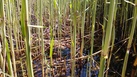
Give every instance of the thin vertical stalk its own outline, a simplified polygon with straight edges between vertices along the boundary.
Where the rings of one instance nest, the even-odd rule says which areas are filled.
[[[91,24],[92,20],[91,22],[92,18],[91,19],[92,11],[92,5],[93,5],[91,0],[90,0],[87,2],[87,6],[89,6],[89,10],[88,10],[86,18],[89,23],[85,25],[93,25]],[[84,77],[88,77],[89,73],[88,73],[91,68],[87,67],[86,70],[87,68],[86,72],[86,76]],[[90,61],[90,57],[88,57],[87,60]],[[90,55],[89,52],[88,54]],[[91,31],[90,30],[90,32],[91,32]],[[91,42],[91,41],[90,40],[90,42]],[[87,63],[87,65],[88,65],[88,64]],[[89,66],[90,66],[90,65],[89,64]]]
[[[123,17],[122,22],[124,20],[123,24],[124,23],[123,26],[124,24],[123,31],[123,37],[121,38],[126,38],[128,33],[127,29],[128,31],[128,22],[124,22],[126,21],[127,21],[129,13],[130,13],[128,10],[129,6],[130,5],[124,2],[122,3],[126,6],[122,7],[124,8],[124,19]],[[125,13],[125,11],[126,11],[126,12]]]
[[[13,5],[14,1],[8,0],[8,8],[7,6],[8,10],[8,16],[7,14],[8,18],[8,22],[9,24],[8,25],[9,31],[8,35],[9,33],[10,38],[9,42],[10,41],[11,52],[13,64],[13,69],[15,69],[11,71],[14,71],[14,76],[17,77],[16,68],[15,55],[14,49],[13,38],[12,30],[13,28],[12,29],[13,24],[11,24],[15,22],[11,21],[15,18],[10,15],[12,15],[11,11],[13,10],[10,9],[15,7]],[[14,10],[12,11],[14,12]]]
[[[85,17],[86,11],[85,13],[86,7],[86,0],[82,1],[84,2],[83,5],[84,6],[82,10],[82,17],[81,30],[81,37],[82,41],[81,46],[80,54],[82,57],[84,45],[84,31],[85,21]],[[82,7],[81,6],[81,8],[82,8]]]
[[[2,51],[1,40],[0,42],[0,69],[2,68],[3,60]]]
[[[61,33],[62,29],[61,31],[62,18],[61,20],[62,14],[62,3],[61,5],[62,1],[60,0],[58,0],[58,23],[59,21],[58,28],[58,35],[59,47],[61,47]],[[58,51],[60,54],[61,57],[60,49],[58,49]]]
[[[116,4],[115,8],[113,22],[114,20],[113,26],[112,29],[111,42],[111,46],[110,53],[109,57],[107,61],[106,73],[105,76],[108,77],[108,72],[109,68],[112,55],[113,47],[114,49],[115,36],[115,25],[114,24],[116,24],[115,20],[116,21],[117,8],[117,6],[118,0],[116,0],[115,6]]]
[[[103,27],[102,25],[103,33],[102,46],[103,48],[104,42],[105,37],[104,39],[105,35],[104,37],[105,33],[106,26],[107,24],[106,25],[107,21],[107,14],[108,12],[107,8],[108,10],[107,0],[104,0],[104,10],[103,23]]]
[[[134,34],[136,25],[137,17],[137,0],[135,0],[135,4],[133,14],[133,18],[131,30],[129,37],[128,44],[126,52],[123,66],[122,71],[122,77],[125,77],[125,74],[127,66],[128,59],[131,46]]]
[[[3,43],[2,41],[3,45],[3,56],[6,56],[6,44],[5,46],[6,39],[5,26],[5,18],[4,5],[4,0],[0,0],[0,26],[2,29],[2,33],[1,31],[2,34],[1,35],[2,39]],[[2,76],[5,77],[5,64],[6,60],[5,57],[3,57],[2,70],[4,72]]]
[[[108,48],[110,44],[111,37],[112,27],[114,15],[115,7],[115,0],[110,0],[109,13],[109,17],[108,15],[109,19],[108,17],[108,23],[107,23],[105,36],[104,39],[105,37],[104,42],[103,49],[101,50],[103,50],[101,54],[101,59],[100,57],[101,61],[100,59],[100,64],[99,77],[104,77],[105,63],[105,62],[108,57]]]
[[[81,46],[80,49],[80,57],[83,56],[84,42],[84,33],[85,25],[86,11],[86,2],[88,1],[84,0],[83,1],[79,1],[78,4],[78,9],[80,13],[81,18],[80,16],[81,23],[78,23],[78,34],[79,36],[81,41],[80,46]],[[82,60],[80,60],[80,68],[79,69],[82,69]],[[81,70],[79,70],[79,77],[80,75]],[[82,6],[81,7],[81,5],[82,5]],[[81,32],[80,33],[80,31],[81,31]]]
[[[37,4],[37,9],[36,13],[37,21],[37,25],[41,24],[40,23],[40,18],[39,13],[40,15],[40,10],[39,9],[41,5],[40,6],[40,1],[38,0],[36,0]],[[38,45],[41,45],[40,39],[41,41],[40,37],[41,39],[40,35],[41,37],[40,28],[37,28],[38,36],[39,41]]]
[[[53,12],[53,7],[52,0],[49,0],[50,3],[49,8],[49,13],[50,17],[49,15],[50,24],[49,29],[50,27],[50,64],[52,67],[52,62],[53,64],[52,60],[53,61],[52,55],[53,57],[53,49],[54,43],[53,30],[53,23],[54,25],[53,17],[54,13]],[[54,71],[53,70],[53,72],[54,72]],[[50,74],[50,76],[51,76],[51,75]]]
[[[124,0],[121,1],[121,5],[125,7],[122,7],[120,13],[121,16],[120,16],[120,27],[122,27],[122,33],[121,33],[121,37],[120,38],[124,37],[124,32],[123,31],[124,31],[125,26],[124,26],[124,22],[126,19],[125,17],[126,16],[127,10],[125,9],[127,6],[126,6],[126,3],[124,2]],[[126,7],[125,6],[126,6]],[[126,11],[126,12],[125,12]],[[126,24],[125,24],[126,25]],[[123,27],[122,26],[123,26]]]
[[[72,28],[72,37],[71,41],[72,49],[71,53],[72,55],[71,54],[72,62],[72,66],[71,73],[71,77],[75,77],[75,62],[76,48],[76,28],[77,24],[76,20],[77,20],[76,16],[77,10],[77,0],[71,0],[72,8],[71,6],[72,10],[71,12],[72,16],[72,25],[73,23]]]
[[[6,57],[7,56],[8,67],[9,71],[9,75],[12,77],[14,76],[13,73],[13,71],[11,59],[10,52],[8,44],[7,39],[5,39],[6,52],[7,53]]]
[[[44,69],[45,59],[44,46],[44,42],[43,31],[43,27],[41,30],[41,38],[42,50],[42,77],[44,77]],[[43,6],[43,0],[40,0],[40,25],[43,26],[42,15],[42,14],[43,10],[42,12]]]
[[[74,23],[70,22],[70,31],[71,43],[71,49],[69,50],[73,51],[73,41],[72,43],[73,39],[73,34],[72,30],[73,32],[72,28],[73,30],[72,26],[73,24]],[[69,4],[70,10],[71,16],[72,14],[72,2],[70,0],[70,6]],[[71,51],[71,60],[73,57],[72,58],[73,54]],[[71,72],[73,72],[72,69]],[[71,77],[73,77],[72,75]],[[72,65],[72,62],[71,63]]]
[[[13,10],[13,28],[14,30],[13,30],[13,34],[15,36],[15,40],[14,41],[16,41],[16,42],[13,42],[13,46],[15,43],[16,47],[14,49],[16,49],[17,50],[16,53],[18,53],[18,41],[17,41],[17,38],[18,36],[17,36],[17,29],[18,29],[18,25],[17,24],[19,21],[17,21],[17,13],[16,13],[16,10]],[[13,61],[13,65],[15,65],[13,67],[14,68],[14,76],[17,77],[16,60],[15,61]],[[18,9],[16,8],[15,3],[17,1],[13,0],[13,4],[14,6],[13,7],[14,9]],[[15,50],[13,56],[15,56]],[[16,21],[17,21],[17,22]],[[12,32],[11,33],[12,33]],[[15,58],[15,57],[14,57]]]
[[[108,59],[107,62],[106,72],[105,77],[108,77],[108,72],[111,60],[112,55],[112,51],[114,47],[115,37],[115,26],[113,26],[112,33],[112,37],[111,41],[112,39],[111,45],[110,54]]]
[[[90,73],[91,69],[90,67],[91,67],[92,60],[92,56],[94,44],[94,37],[95,29],[96,15],[96,10],[97,4],[97,0],[93,0],[93,5],[92,18],[92,24],[91,37],[91,43],[90,56],[91,56],[90,61],[89,74],[90,77],[91,75],[91,71]]]
[[[25,42],[26,54],[26,60],[27,66],[28,76],[30,77],[34,77],[33,68],[31,55],[30,44],[29,40],[30,42],[29,37],[28,24],[28,0],[22,0],[22,4],[21,15],[21,26],[23,37]]]
[[[1,27],[2,29],[1,25],[2,27],[4,25],[3,18],[3,12],[4,14],[3,9],[3,4],[2,0],[0,0],[0,31],[1,29],[2,31]],[[2,38],[0,41],[0,68],[2,68],[3,62],[2,49],[2,44],[1,46],[2,42]],[[1,33],[2,33],[2,32],[1,31]],[[2,37],[2,34],[1,35]]]

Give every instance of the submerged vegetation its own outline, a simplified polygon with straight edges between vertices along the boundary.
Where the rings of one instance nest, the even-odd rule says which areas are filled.
[[[0,0],[0,77],[137,77],[137,50],[136,52],[137,44],[137,39],[136,35],[137,25],[137,0]]]

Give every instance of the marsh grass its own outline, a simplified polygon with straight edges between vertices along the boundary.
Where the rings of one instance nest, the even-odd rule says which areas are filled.
[[[133,66],[137,63],[135,59],[136,55],[136,46],[137,48],[136,41],[136,30],[137,12],[136,8],[137,4],[137,0],[76,0],[45,0],[47,1],[39,0],[0,0],[0,40],[1,44],[0,53],[0,76],[5,77],[9,76],[14,77],[26,76],[31,77],[59,77],[63,76],[64,77],[68,76],[75,77],[81,77],[83,76],[88,77],[92,76],[105,77],[113,76],[111,77],[120,76],[124,77],[128,76],[129,77],[128,73],[132,73],[132,76],[136,76],[129,68]],[[99,57],[101,59],[96,59],[95,57]],[[118,70],[115,66],[119,66]],[[130,59],[132,56],[132,60]]]

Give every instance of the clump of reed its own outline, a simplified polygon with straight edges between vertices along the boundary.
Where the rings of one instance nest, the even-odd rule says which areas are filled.
[[[5,77],[9,76],[12,77],[26,76],[30,77],[34,77],[37,70],[34,68],[36,67],[34,62],[38,59],[40,63],[39,67],[42,72],[42,77],[49,77],[55,76],[55,70],[56,65],[62,66],[55,63],[59,60],[60,63],[64,62],[64,66],[69,61],[71,71],[70,76],[73,77],[77,77],[76,72],[77,66],[81,70],[84,65],[85,60],[89,65],[86,70],[86,77],[90,77],[92,68],[95,62],[99,65],[96,65],[97,69],[99,72],[98,77],[109,77],[110,70],[113,64],[112,60],[119,56],[115,55],[115,54],[124,52],[125,54],[122,61],[122,68],[120,68],[120,74],[118,73],[121,77],[126,77],[127,70],[129,61],[130,53],[135,57],[137,52],[136,51],[137,44],[136,40],[136,36],[137,14],[137,0],[44,0],[0,0],[0,76]],[[63,59],[62,50],[69,47],[70,51],[70,59]],[[94,56],[99,55],[100,59],[99,61],[94,60]],[[137,60],[135,60],[132,66],[135,66]],[[64,44],[63,41],[64,39],[67,39]],[[132,76],[136,76],[135,75],[132,71]],[[87,48],[89,51],[83,51]],[[56,54],[56,58],[52,57]],[[68,66],[63,68],[66,70]],[[89,54],[84,55],[85,52]],[[78,75],[80,77],[80,70]],[[122,44],[121,48],[119,43]],[[131,51],[135,51],[132,54]],[[57,71],[61,70],[56,70]]]

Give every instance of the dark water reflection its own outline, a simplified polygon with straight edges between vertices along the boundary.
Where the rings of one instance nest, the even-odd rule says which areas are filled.
[[[88,76],[89,72],[88,74],[89,70],[89,62],[85,59],[86,60],[82,60],[82,64],[83,63],[81,67],[82,68],[76,67],[75,73],[76,77],[98,77],[99,70],[97,69],[96,64],[97,66],[96,62],[93,61],[91,64],[91,68],[92,66],[90,73],[91,76]],[[67,60],[71,58],[70,55],[70,49],[69,48],[66,48],[61,52],[62,58],[63,56],[65,60],[66,58],[66,71],[65,76],[59,76],[53,75],[55,76],[50,76],[50,75],[49,73],[49,77],[66,77],[71,76],[71,66],[70,62],[67,62]],[[42,77],[42,70],[39,70],[41,67],[41,66],[40,62],[36,61],[33,61],[33,65],[35,65],[35,66],[34,70],[38,70],[36,73],[35,71],[35,77]],[[94,58],[93,56],[94,60],[98,60],[99,58],[99,56],[94,56]],[[83,55],[89,55],[86,53],[85,52],[88,52],[87,51],[83,52]],[[58,70],[56,69],[55,69],[55,73],[56,75]],[[77,62],[76,65],[79,65]]]

